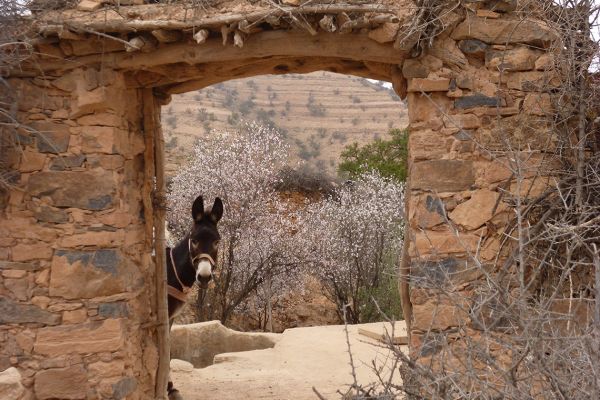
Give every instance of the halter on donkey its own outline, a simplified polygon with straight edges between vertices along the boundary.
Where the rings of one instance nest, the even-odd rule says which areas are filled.
[[[204,210],[203,196],[198,196],[192,206],[193,225],[191,231],[175,247],[166,249],[167,257],[168,311],[170,327],[176,315],[185,304],[188,292],[195,283],[199,284],[201,288],[206,289],[211,278],[216,264],[218,245],[220,238],[217,225],[223,214],[223,204],[220,198],[216,198],[211,209],[207,211]],[[173,387],[173,383],[169,380],[168,387],[168,395],[170,400],[181,399],[178,390]]]

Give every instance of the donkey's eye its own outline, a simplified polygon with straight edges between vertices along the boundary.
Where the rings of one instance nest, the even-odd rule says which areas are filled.
[[[217,248],[220,242],[220,240],[215,240],[213,243],[213,247],[216,248]]]

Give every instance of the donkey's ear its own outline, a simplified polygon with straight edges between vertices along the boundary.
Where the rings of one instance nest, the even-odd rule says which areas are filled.
[[[203,200],[202,196],[198,196],[195,200],[192,206],[192,216],[194,220],[195,221],[199,219],[203,216],[204,212],[204,207]]]
[[[214,221],[216,223],[221,219],[223,214],[223,210],[224,210],[222,201],[218,196],[215,200],[211,210],[211,217]]]

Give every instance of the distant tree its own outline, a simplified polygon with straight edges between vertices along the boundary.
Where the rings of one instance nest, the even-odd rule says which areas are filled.
[[[367,171],[378,171],[382,176],[393,179],[397,181],[405,181],[407,170],[407,150],[408,134],[407,130],[392,129],[388,132],[392,139],[388,140],[377,139],[372,143],[359,147],[358,143],[354,143],[345,147],[341,154],[341,161],[338,167],[339,174],[348,174],[350,178],[354,179]]]

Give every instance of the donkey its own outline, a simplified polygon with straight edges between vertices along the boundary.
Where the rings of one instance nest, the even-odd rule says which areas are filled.
[[[216,198],[211,209],[207,211],[204,210],[203,196],[198,196],[192,204],[192,214],[193,224],[190,232],[173,248],[166,248],[169,329],[171,327],[175,317],[185,304],[188,292],[194,284],[198,283],[202,289],[206,289],[213,275],[213,271],[216,265],[220,237],[217,226],[223,214],[223,204],[220,198]],[[168,386],[168,395],[170,400],[181,400],[178,390],[173,387],[173,383],[169,379]]]

